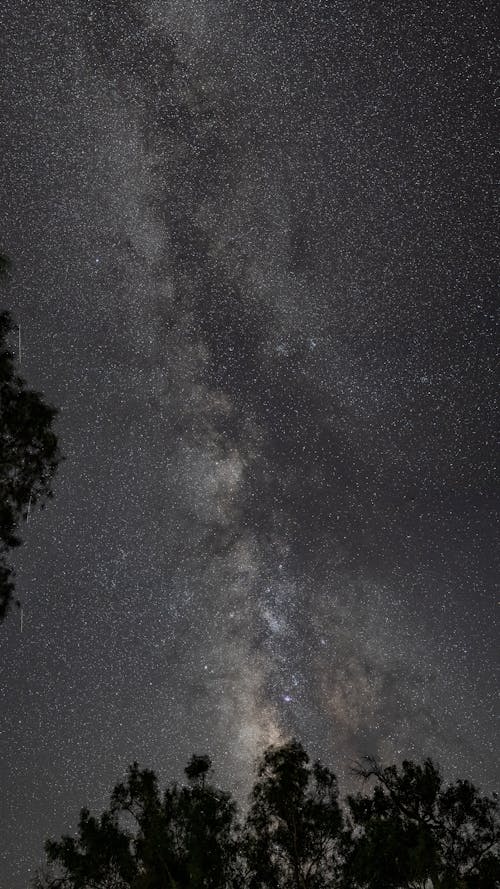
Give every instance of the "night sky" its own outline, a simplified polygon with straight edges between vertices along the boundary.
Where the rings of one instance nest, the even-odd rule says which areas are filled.
[[[493,3],[359,0],[4,0],[0,7],[1,123],[1,246],[15,266],[0,302],[23,327],[23,376],[60,410],[57,429],[66,459],[57,475],[54,500],[23,528],[25,544],[16,555],[17,593],[24,603],[24,629],[15,610],[0,629],[1,697],[0,888],[25,889],[43,857],[43,840],[74,829],[81,805],[99,809],[132,759],[155,769],[163,780],[179,777],[192,751],[210,753],[220,782],[244,800],[255,760],[266,744],[295,736],[338,773],[345,792],[353,759],[370,752],[387,762],[432,755],[450,778],[468,776],[490,791],[496,779],[494,711],[497,699],[494,454],[494,256],[492,136]]]

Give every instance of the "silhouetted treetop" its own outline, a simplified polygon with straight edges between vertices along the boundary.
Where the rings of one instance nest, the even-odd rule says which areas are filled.
[[[366,759],[357,770],[364,790],[347,798],[345,808],[340,807],[336,776],[319,762],[312,764],[299,741],[295,740],[266,750],[260,762],[245,819],[240,823],[232,797],[206,781],[212,763],[207,756],[193,755],[186,769],[189,786],[170,785],[161,794],[155,773],[133,762],[124,781],[115,786],[109,807],[99,819],[82,809],[76,836],[46,842],[49,871],[35,882],[36,889],[493,889],[500,886],[498,800],[483,795],[465,779],[445,787],[438,767],[430,760],[383,768],[373,759]]]
[[[421,765],[408,761],[403,762],[401,768],[394,766],[383,768],[374,758],[369,758],[355,771],[364,781],[373,780],[375,784],[371,795],[359,794],[348,798],[352,831],[351,852],[348,858],[348,868],[352,881],[347,886],[387,889],[412,886],[471,889],[493,889],[500,879],[498,849],[500,839],[497,799],[481,796],[472,783],[461,780],[445,788],[438,768],[429,758]]]
[[[212,764],[210,758],[206,755],[196,755],[194,753],[184,770],[188,780],[192,783],[201,782],[199,783],[204,784],[207,775],[211,768]]]
[[[22,519],[27,518],[36,505],[43,505],[47,498],[52,497],[52,480],[61,458],[57,437],[52,427],[57,413],[56,409],[45,403],[41,395],[28,387],[24,379],[16,372],[14,354],[7,343],[16,328],[8,312],[0,312],[0,620],[4,619],[12,600],[14,591],[13,572],[7,558],[10,550],[20,545],[19,526]],[[0,255],[0,274],[9,267],[8,259]]]

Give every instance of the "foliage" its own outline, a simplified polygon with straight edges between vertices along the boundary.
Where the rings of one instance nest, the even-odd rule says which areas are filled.
[[[105,889],[124,889],[133,884],[137,869],[131,850],[128,836],[120,829],[117,818],[113,812],[105,812],[100,819],[92,817],[87,809],[81,811],[78,828],[79,832],[78,840],[65,836],[58,842],[49,840],[46,844],[47,859],[52,862],[58,861],[65,874],[59,879],[55,879],[49,884],[55,888],[74,887],[74,889],[89,889],[93,887]]]
[[[194,775],[189,766],[190,785],[181,787],[173,784],[161,797],[155,774],[149,770],[141,770],[136,762],[129,769],[126,781],[117,785],[112,793],[110,806],[100,820],[90,819],[86,809],[81,814],[78,839],[63,837],[60,842],[47,841],[46,851],[49,862],[57,866],[58,875],[39,880],[39,887],[67,889],[179,889],[236,889],[243,886],[239,879],[237,856],[235,806],[229,796],[206,783],[206,768]],[[199,766],[210,761],[201,756]]]
[[[247,820],[245,834],[245,856],[248,868],[247,883],[251,889],[275,889],[324,889],[338,885],[339,863],[339,850],[343,821],[338,801],[337,778],[328,770],[316,762],[311,768],[308,757],[299,741],[293,740],[284,746],[267,749],[258,771],[258,778],[252,793],[252,803]]]
[[[352,829],[351,849],[348,861],[349,880],[346,886],[388,889],[406,887],[428,889],[490,889],[500,884],[498,804],[495,798],[482,797],[470,782],[461,780],[445,788],[438,768],[428,758],[422,766],[405,760],[400,770],[394,766],[383,768],[373,759],[368,758],[358,772],[363,781],[374,780],[375,785],[371,796],[359,794],[348,799]]]
[[[37,889],[282,889],[490,889],[500,888],[498,803],[496,797],[485,797],[467,780],[444,787],[439,770],[429,759],[421,765],[410,762],[384,768],[370,758],[357,770],[364,782],[370,782],[370,790],[347,798],[345,813],[339,805],[336,777],[318,762],[312,765],[300,742],[293,740],[283,746],[269,748],[262,757],[243,828],[239,826],[232,797],[214,787],[210,779],[211,762],[208,757],[194,755],[185,769],[188,785],[171,784],[161,795],[154,772],[131,765],[126,780],[115,787],[108,808],[99,819],[82,810],[77,836],[47,842],[46,851],[51,871],[35,883]]]
[[[8,561],[9,551],[20,545],[19,524],[37,504],[43,505],[46,499],[52,497],[52,480],[57,466],[61,459],[57,438],[52,427],[57,411],[42,400],[42,396],[27,387],[26,381],[15,372],[14,356],[8,345],[8,339],[15,327],[8,313],[0,312],[0,621],[4,618],[12,601],[14,590],[13,571]],[[0,255],[0,275],[8,269],[8,261]]]

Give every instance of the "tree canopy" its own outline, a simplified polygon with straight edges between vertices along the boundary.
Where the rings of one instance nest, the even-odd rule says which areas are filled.
[[[14,589],[14,574],[8,558],[10,551],[21,544],[19,528],[21,522],[37,504],[43,506],[46,499],[52,497],[52,482],[55,471],[61,459],[57,437],[52,427],[58,411],[45,402],[40,394],[30,389],[25,381],[16,371],[14,354],[9,345],[9,338],[13,333],[15,326],[8,312],[4,311],[0,313],[0,622],[5,616],[13,599]],[[0,255],[0,275],[5,276],[9,264],[5,256]]]
[[[395,766],[383,768],[373,759],[368,758],[357,774],[364,780],[374,782],[373,793],[348,797],[351,832],[351,847],[346,866],[350,879],[344,886],[356,889],[398,889],[402,886],[441,889],[493,889],[500,881],[498,802],[495,797],[481,796],[473,784],[464,779],[445,787],[438,767],[429,758],[421,765],[405,760],[399,769]]]
[[[300,743],[294,739],[288,744],[278,748],[270,748],[265,752],[257,773],[257,779],[251,795],[251,805],[246,822],[244,851],[248,872],[248,886],[254,889],[281,887],[288,889],[295,887],[314,889],[337,885],[336,879],[339,873],[340,845],[342,838],[343,819],[338,800],[338,790],[336,777],[318,762],[311,767],[308,756]]]
[[[481,794],[468,780],[445,786],[438,768],[430,759],[421,764],[410,762],[384,768],[370,758],[357,769],[364,788],[340,805],[336,776],[319,762],[311,764],[302,744],[296,740],[268,749],[261,760],[245,816],[240,815],[230,795],[213,786],[209,757],[194,755],[185,770],[187,784],[171,784],[161,794],[155,773],[132,764],[125,781],[114,787],[108,808],[99,818],[82,809],[76,836],[45,843],[49,870],[35,882],[36,889],[282,889],[448,889],[494,889],[500,885],[498,800]]]

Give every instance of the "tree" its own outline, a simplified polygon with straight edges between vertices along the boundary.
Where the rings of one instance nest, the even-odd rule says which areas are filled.
[[[445,788],[438,768],[428,758],[422,766],[405,760],[400,770],[395,766],[382,768],[375,759],[370,758],[356,771],[364,781],[373,780],[375,784],[371,795],[359,794],[348,798],[352,830],[351,847],[346,866],[345,887],[379,889],[487,889],[500,885],[498,803],[496,798],[482,797],[471,782],[461,780]]]
[[[193,756],[185,770],[189,783],[189,787],[183,787],[179,793],[177,813],[177,823],[180,830],[185,857],[187,881],[185,885],[197,889],[237,889],[242,887],[238,837],[239,829],[236,819],[236,806],[230,795],[207,783],[207,777],[211,768],[211,760],[206,756]]]
[[[325,889],[339,885],[343,820],[338,800],[338,791],[336,777],[319,763],[310,766],[308,757],[299,741],[293,740],[280,747],[271,747],[265,753],[258,769],[258,779],[252,791],[252,802],[245,826],[244,852],[248,867],[247,884],[250,889]]]
[[[86,809],[81,811],[77,838],[64,837],[59,841],[47,841],[45,850],[53,871],[37,882],[40,889],[137,889],[238,889],[243,885],[239,880],[236,837],[235,806],[229,796],[206,783],[206,775],[211,765],[208,757],[193,757],[186,770],[190,776],[190,785],[180,788],[174,783],[161,796],[154,771],[139,768],[137,762],[130,766],[126,780],[115,786],[109,807],[99,819],[91,817]]]
[[[51,871],[36,881],[35,889],[500,889],[498,799],[482,796],[468,780],[444,787],[438,768],[428,759],[421,765],[404,761],[401,767],[382,768],[374,759],[367,759],[357,771],[362,780],[373,782],[369,792],[347,797],[347,814],[340,812],[336,777],[318,762],[312,765],[300,742],[293,740],[279,747],[270,747],[263,755],[251,795],[251,803],[243,829],[239,829],[234,801],[210,782],[211,760],[206,756],[193,756],[185,769],[188,785],[170,784],[162,795],[154,771],[131,765],[125,780],[115,786],[108,809],[97,819],[85,809],[81,811],[77,836],[47,841],[46,850]]]
[[[196,755],[194,753],[184,771],[189,782],[196,786],[197,783],[201,783],[202,787],[204,787],[206,777],[211,768],[211,759],[206,755]]]
[[[23,378],[16,373],[13,354],[8,345],[8,337],[15,328],[8,312],[0,312],[0,622],[6,616],[14,594],[14,572],[8,560],[9,551],[20,545],[19,528],[20,521],[38,504],[43,505],[47,498],[52,497],[52,478],[61,459],[56,435],[52,428],[57,411],[42,400],[42,396],[29,388]],[[0,255],[0,274],[5,274],[9,262]]]
[[[137,872],[136,862],[131,852],[129,836],[119,826],[118,819],[113,812],[105,812],[100,819],[91,816],[87,809],[83,809],[80,814],[78,827],[79,833],[78,840],[64,835],[60,841],[47,841],[46,850],[48,861],[59,866],[60,875],[38,882],[38,886],[54,889],[112,889],[126,889],[134,884]]]

